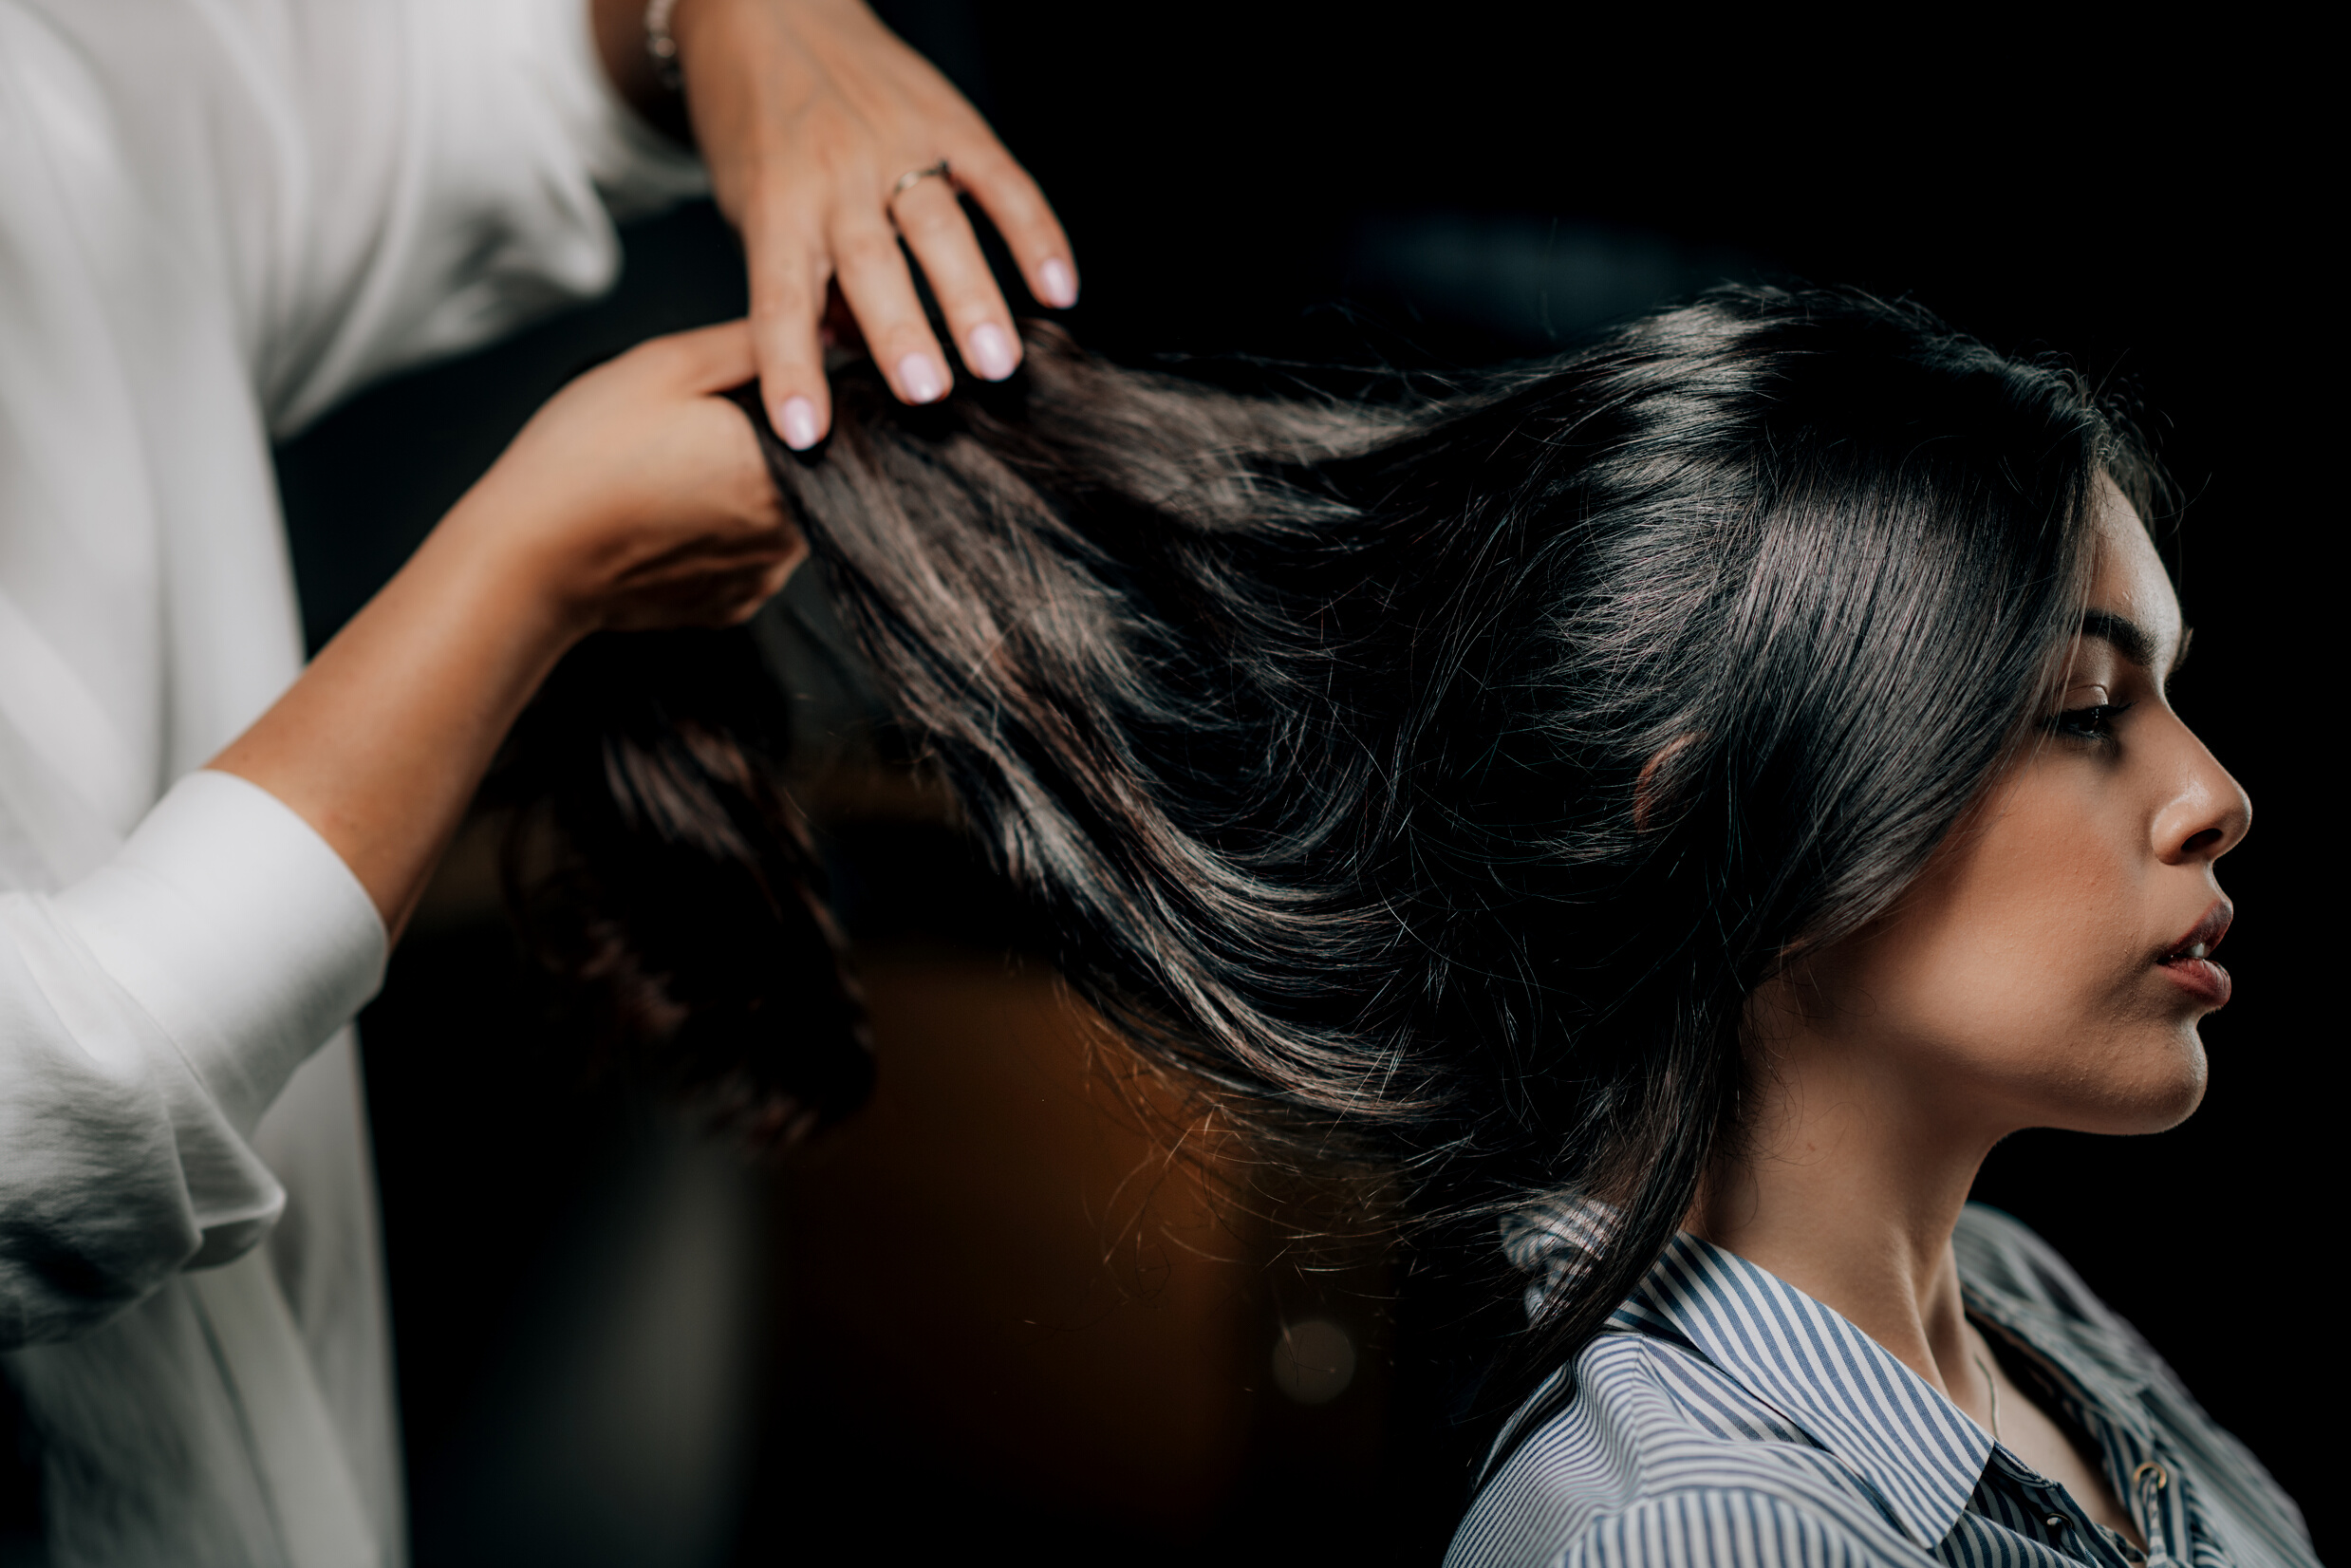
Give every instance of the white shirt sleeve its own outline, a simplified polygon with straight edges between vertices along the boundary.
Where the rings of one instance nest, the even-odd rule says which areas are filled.
[[[0,1345],[60,1338],[111,1316],[180,1268],[228,1260],[254,1243],[279,1215],[285,1193],[247,1143],[257,1121],[308,1055],[354,1014],[382,982],[387,942],[373,904],[344,863],[302,819],[266,792],[233,775],[200,771],[177,785],[108,863],[59,894],[0,893]]]
[[[351,1017],[381,977],[385,938],[364,890],[312,830],[263,791],[199,769],[300,673],[299,631],[267,445],[372,379],[471,346],[610,284],[619,263],[613,219],[700,190],[700,165],[637,121],[603,80],[583,0],[161,0],[137,6],[0,0],[0,1350],[65,1337],[109,1317],[182,1269],[230,1260],[265,1235],[304,1175],[263,1166],[251,1133],[295,1069]]]
[[[615,93],[595,49],[586,0],[412,0],[396,7],[338,5],[316,0],[240,0],[244,11],[282,22],[255,28],[292,142],[284,160],[296,196],[273,295],[255,308],[273,318],[263,383],[272,429],[283,437],[358,386],[402,367],[476,345],[555,308],[601,293],[614,279],[621,258],[612,222],[657,210],[707,188],[700,160],[646,125]]]

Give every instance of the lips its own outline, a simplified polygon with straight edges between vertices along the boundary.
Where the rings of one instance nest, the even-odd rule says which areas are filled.
[[[2224,938],[2233,918],[2233,908],[2225,899],[2215,903],[2199,923],[2161,955],[2156,962],[2186,989],[2213,1007],[2224,1005],[2231,996],[2232,982],[2229,973],[2209,956]]]

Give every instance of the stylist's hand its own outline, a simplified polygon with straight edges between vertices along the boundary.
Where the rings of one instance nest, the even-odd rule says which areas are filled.
[[[779,588],[806,548],[781,513],[748,419],[720,394],[753,374],[751,331],[739,322],[651,341],[580,378],[546,404],[388,584],[335,636],[276,703],[209,765],[260,785],[304,817],[341,856],[374,900],[389,933],[398,935],[511,724],[551,667],[578,639],[596,630],[739,623]]]
[[[772,424],[791,447],[806,449],[823,437],[831,418],[819,333],[830,284],[836,282],[870,351],[900,399],[920,404],[946,395],[949,364],[923,311],[898,239],[902,234],[943,311],[955,352],[975,376],[1001,381],[1017,367],[1021,345],[956,194],[969,193],[1000,232],[1036,299],[1056,308],[1074,304],[1078,288],[1067,240],[1039,189],[955,88],[857,0],[679,0],[672,21],[689,116],[720,207],[746,243],[756,367]],[[901,178],[945,161],[952,174],[900,184]]]
[[[798,531],[787,523],[745,413],[719,394],[753,379],[753,339],[748,324],[738,321],[646,342],[575,380],[540,409],[443,526],[500,563],[517,589],[535,598],[565,633],[738,623],[776,591],[807,551]]]

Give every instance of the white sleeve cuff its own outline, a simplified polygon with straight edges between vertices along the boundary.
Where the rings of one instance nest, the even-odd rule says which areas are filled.
[[[207,770],[186,775],[155,806],[109,864],[54,897],[53,907],[104,967],[173,1039],[237,1132],[248,1134],[300,1063],[356,1014],[382,984],[388,949],[386,933],[372,901],[345,864],[308,823],[270,793],[237,776]]]

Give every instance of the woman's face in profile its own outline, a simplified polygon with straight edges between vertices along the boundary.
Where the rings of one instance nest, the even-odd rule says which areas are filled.
[[[2101,475],[2090,608],[2042,737],[1955,830],[1894,913],[1812,962],[1793,988],[1808,1034],[1852,1046],[1847,1069],[1894,1074],[1991,1138],[2028,1125],[2113,1133],[2155,1131],[2182,1120],[2200,1101],[2207,1074],[2198,1021],[2228,1000],[2230,977],[2208,957],[2231,918],[2214,866],[2246,833],[2249,800],[2170,706],[2165,682],[2183,647],[2180,609],[2151,542],[2131,503]]]

